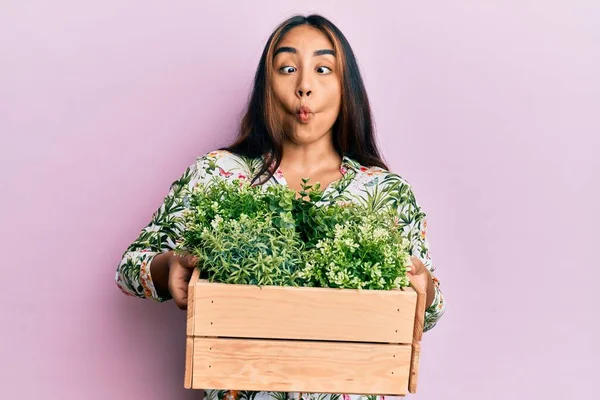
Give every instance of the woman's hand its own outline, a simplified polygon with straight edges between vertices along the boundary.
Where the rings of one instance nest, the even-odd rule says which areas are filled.
[[[407,272],[415,278],[416,284],[420,286],[427,294],[426,309],[432,304],[435,297],[435,290],[432,275],[419,258],[412,256],[411,257],[412,268]]]
[[[161,297],[171,296],[179,308],[184,310],[187,309],[187,297],[188,285],[192,274],[197,262],[197,258],[190,255],[182,256],[177,256],[173,250],[156,255],[153,260],[150,267],[152,280],[158,295]]]
[[[183,310],[187,310],[188,296],[188,285],[195,267],[197,266],[198,258],[189,254],[182,256],[171,253],[167,260],[169,273],[168,274],[168,290],[177,306]]]

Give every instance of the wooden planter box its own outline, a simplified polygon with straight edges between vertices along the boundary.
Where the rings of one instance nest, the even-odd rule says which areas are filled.
[[[334,393],[392,395],[405,395],[416,391],[426,294],[411,281],[411,287],[393,291],[240,285],[213,283],[200,279],[197,268],[189,284],[186,350],[185,389],[218,389],[315,393]]]

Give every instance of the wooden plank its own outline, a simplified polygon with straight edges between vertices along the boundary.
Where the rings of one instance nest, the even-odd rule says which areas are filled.
[[[422,339],[423,333],[425,312],[426,300],[427,295],[423,288],[417,283],[414,277],[410,274],[408,275],[412,288],[416,291],[417,295],[416,311],[414,315],[415,320],[413,325],[414,327],[413,338],[420,342]]]
[[[186,355],[185,364],[184,387],[188,389],[192,388],[193,351],[194,317],[195,310],[194,307],[194,295],[195,287],[200,275],[200,268],[195,268],[190,279],[188,286],[187,322],[186,323]]]
[[[322,288],[303,288],[272,286],[239,285],[214,283],[201,280],[196,284],[194,304],[199,310],[195,313],[194,336],[289,339],[346,341],[412,344],[414,332],[414,324],[417,295],[413,290],[365,290]]]
[[[195,294],[194,296],[196,285],[200,275],[200,268],[195,268],[190,279],[188,286],[188,293],[187,316],[187,324],[186,331],[187,336],[194,336],[194,330],[195,310],[194,306]]]
[[[420,356],[420,351],[421,347],[420,342],[414,340],[412,346],[412,351],[410,371],[408,391],[413,394],[416,393],[417,389],[418,376]]]
[[[376,394],[383,395],[407,395],[411,358],[411,345],[385,344],[370,344],[248,339],[194,338],[194,353],[193,388],[294,392]]]
[[[192,374],[193,368],[194,346],[194,338],[190,336],[186,336],[186,350],[184,384],[184,388],[188,389],[192,389]]]

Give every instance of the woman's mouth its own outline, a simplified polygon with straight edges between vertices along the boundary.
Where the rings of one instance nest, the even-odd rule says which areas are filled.
[[[306,106],[302,106],[297,112],[297,116],[298,120],[302,123],[308,123],[312,114],[312,113],[310,108]]]

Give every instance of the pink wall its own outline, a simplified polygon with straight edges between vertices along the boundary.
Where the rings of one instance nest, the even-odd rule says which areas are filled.
[[[0,397],[7,399],[193,399],[196,394],[183,389],[185,315],[171,303],[161,305],[123,296],[112,279],[120,255],[159,205],[171,182],[199,155],[231,140],[262,47],[274,25],[293,12],[318,11],[331,18],[347,35],[357,54],[374,109],[381,145],[392,169],[412,182],[428,215],[432,250],[448,303],[448,311],[438,326],[424,338],[418,399],[593,399],[600,352],[596,287],[599,277],[598,243],[600,164],[600,3],[596,1],[402,1],[374,7],[373,2],[307,1],[294,10],[286,1],[205,2],[201,1],[20,1],[0,4],[0,93],[2,249]]]

